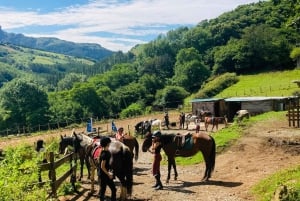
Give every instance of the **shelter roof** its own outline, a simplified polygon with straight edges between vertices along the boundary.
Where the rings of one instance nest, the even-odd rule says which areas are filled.
[[[289,98],[287,97],[262,97],[258,96],[260,97],[236,97],[226,98],[225,101],[228,102],[236,102],[251,101],[257,101],[272,100],[283,100]]]
[[[194,99],[190,101],[191,103],[198,102],[215,102],[221,100],[225,100],[222,98],[204,98],[202,99]]]

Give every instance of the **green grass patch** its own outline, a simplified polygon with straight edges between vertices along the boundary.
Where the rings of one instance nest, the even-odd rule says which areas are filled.
[[[222,98],[240,96],[291,96],[295,91],[299,91],[297,84],[292,82],[299,79],[300,75],[300,69],[296,69],[294,70],[263,73],[252,75],[243,75],[239,76],[239,81],[235,84],[219,93],[216,97]]]
[[[258,201],[267,201],[272,200],[272,199],[277,188],[281,186],[287,186],[288,192],[288,193],[283,195],[283,197],[279,200],[284,201],[299,201],[300,199],[300,165],[293,168],[281,171],[278,172],[266,178],[261,181],[251,189],[253,194],[254,194]]]

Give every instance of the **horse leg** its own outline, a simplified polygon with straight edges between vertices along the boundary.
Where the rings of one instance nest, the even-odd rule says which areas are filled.
[[[79,180],[80,182],[83,177],[83,171],[84,163],[84,159],[81,158],[80,161],[80,176]]]
[[[95,171],[96,169],[94,165],[91,165],[91,179],[90,177],[91,181],[91,189],[90,194],[93,194],[95,190],[94,185],[95,181],[94,177],[95,179]]]
[[[172,164],[174,172],[174,179],[176,182],[178,175],[176,165],[175,158],[172,159],[174,159]]]
[[[91,169],[91,165],[89,161],[88,157],[85,157],[85,162],[88,172],[88,179],[92,178],[91,177],[91,172],[90,174]]]
[[[172,164],[171,163],[170,159],[168,159],[168,172],[166,182],[168,184],[170,179],[171,167]]]

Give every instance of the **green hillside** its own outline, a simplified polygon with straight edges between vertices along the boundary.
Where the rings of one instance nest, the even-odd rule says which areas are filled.
[[[300,80],[300,69],[296,69],[294,70],[263,73],[252,75],[244,75],[238,76],[239,80],[237,83],[219,93],[216,97],[220,97],[224,98],[238,96],[291,96],[295,91],[299,91],[299,88],[296,83],[293,83],[294,80]]]
[[[79,63],[86,65],[92,65],[95,63],[86,59],[85,59],[73,57],[61,54],[53,53],[39,50],[31,49],[13,45],[8,45],[0,44],[0,64],[3,63],[9,63],[16,66],[21,65],[26,68],[33,64],[54,65],[58,64]]]

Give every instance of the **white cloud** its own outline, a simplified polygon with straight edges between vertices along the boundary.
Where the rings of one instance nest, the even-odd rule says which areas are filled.
[[[136,44],[147,42],[147,40],[141,40],[141,35],[153,34],[157,35],[168,31],[167,28],[161,29],[160,26],[177,25],[195,25],[205,19],[209,19],[214,18],[227,11],[231,11],[239,5],[258,1],[242,0],[229,0],[225,1],[217,0],[213,1],[209,0],[136,0],[125,3],[114,1],[95,0],[83,6],[73,6],[54,12],[49,13],[29,12],[17,12],[13,10],[0,7],[1,18],[0,19],[0,24],[4,30],[12,30],[18,28],[26,28],[26,26],[41,26],[41,31],[37,32],[35,27],[35,32],[27,31],[26,35],[37,37],[48,36],[76,42],[86,42],[97,43],[106,48],[117,51],[118,50],[127,51]],[[50,34],[43,33],[42,26],[58,26],[57,31]],[[92,34],[96,32],[105,32],[113,34],[118,34],[118,38],[111,38],[108,36],[97,37]],[[128,41],[130,45],[121,44],[115,41]],[[131,39],[137,35],[140,39]],[[134,27],[139,27],[139,29],[134,29]],[[131,36],[129,39],[125,36]]]

